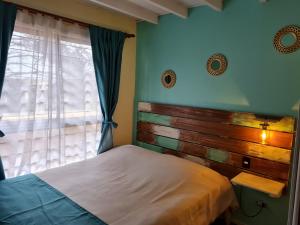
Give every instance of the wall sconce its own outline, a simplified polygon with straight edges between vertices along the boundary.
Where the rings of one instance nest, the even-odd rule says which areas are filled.
[[[281,121],[283,117],[279,116],[269,115],[255,114],[255,117],[258,121],[263,122],[260,125],[262,129],[261,135],[262,145],[263,143],[264,145],[269,137],[270,139],[268,130],[267,130],[270,125],[269,123],[275,123]]]
[[[264,145],[268,136],[267,129],[267,128],[269,125],[267,121],[265,121],[261,124],[260,124],[262,127],[262,131],[261,136],[262,142]]]

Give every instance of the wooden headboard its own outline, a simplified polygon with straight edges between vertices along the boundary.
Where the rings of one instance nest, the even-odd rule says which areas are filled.
[[[234,112],[219,110],[160,104],[140,102],[138,108],[137,144],[143,147],[149,148],[164,153],[171,154],[197,162],[209,167],[230,178],[243,171],[287,183],[289,176],[291,153],[293,146],[295,123],[295,118],[291,117],[278,117],[248,113]],[[267,136],[264,141],[262,137],[262,125],[265,121],[268,124],[266,132]],[[244,161],[250,161],[248,165]]]

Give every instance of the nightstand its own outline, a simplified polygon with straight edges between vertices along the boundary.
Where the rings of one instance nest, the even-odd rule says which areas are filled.
[[[277,198],[281,197],[285,184],[280,182],[269,179],[251,174],[243,172],[242,172],[230,180],[234,185],[238,185],[242,186],[259,191],[267,194],[274,198]]]

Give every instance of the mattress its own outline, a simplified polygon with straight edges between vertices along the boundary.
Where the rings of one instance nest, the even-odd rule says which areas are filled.
[[[133,145],[127,145],[115,148],[92,159],[43,172],[36,175],[43,180],[64,194],[79,205],[108,224],[117,225],[208,225],[226,209],[235,203],[235,196],[231,185],[227,178],[208,168],[183,159],[150,151]]]

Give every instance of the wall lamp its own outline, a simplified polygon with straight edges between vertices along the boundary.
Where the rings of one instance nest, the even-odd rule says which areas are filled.
[[[269,123],[272,122],[278,122],[284,117],[277,116],[261,115],[255,114],[255,116],[257,120],[263,122],[260,125],[262,129],[261,136],[262,143],[265,144],[267,139],[269,135],[267,130],[270,125]]]

